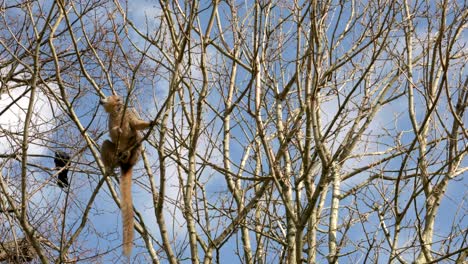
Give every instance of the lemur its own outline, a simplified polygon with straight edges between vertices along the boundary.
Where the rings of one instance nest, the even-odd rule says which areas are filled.
[[[109,113],[109,118],[108,122],[111,141],[105,140],[101,147],[101,154],[102,160],[106,168],[106,173],[112,172],[116,166],[120,166],[122,176],[120,180],[121,197],[121,206],[123,221],[123,251],[126,256],[130,256],[132,249],[134,231],[132,198],[131,194],[132,174],[132,169],[138,160],[140,155],[142,138],[138,130],[142,130],[149,127],[151,123],[140,119],[136,111],[130,108],[126,108],[120,96],[113,95],[99,101],[107,113]]]

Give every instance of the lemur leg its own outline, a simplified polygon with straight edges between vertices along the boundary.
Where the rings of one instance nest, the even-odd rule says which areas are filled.
[[[129,156],[127,160],[127,163],[133,166],[134,165],[136,164],[140,156],[141,148],[141,143],[135,143],[135,145],[127,152],[129,152]]]
[[[108,140],[105,140],[102,145],[101,148],[101,158],[105,166],[108,173],[112,173],[115,167],[117,167],[118,163],[118,157],[116,152],[116,148],[115,144]]]

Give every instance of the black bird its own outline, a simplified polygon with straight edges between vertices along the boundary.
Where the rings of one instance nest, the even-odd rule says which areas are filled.
[[[56,151],[55,154],[54,162],[57,170],[61,170],[61,171],[58,176],[57,185],[61,188],[65,188],[69,186],[67,174],[68,174],[68,165],[71,158],[70,157],[67,153],[60,151]]]

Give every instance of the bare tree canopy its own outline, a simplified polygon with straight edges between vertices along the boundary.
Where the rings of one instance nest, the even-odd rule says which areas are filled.
[[[98,100],[112,94],[122,94],[125,108],[133,107],[151,127],[141,131],[142,157],[133,170],[134,241],[130,263],[465,263],[468,253],[467,156],[468,58],[467,1],[375,1],[232,1],[0,0],[0,261],[46,263],[119,263],[127,260],[122,251],[120,172],[108,172],[101,160],[100,146],[108,137],[107,115]]]

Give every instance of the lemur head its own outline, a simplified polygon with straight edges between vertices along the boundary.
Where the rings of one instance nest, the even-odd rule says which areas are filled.
[[[110,96],[100,100],[100,104],[103,105],[104,108],[106,112],[112,112],[116,110],[121,106],[122,106],[122,100],[120,96],[116,95],[112,95]]]

